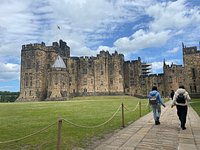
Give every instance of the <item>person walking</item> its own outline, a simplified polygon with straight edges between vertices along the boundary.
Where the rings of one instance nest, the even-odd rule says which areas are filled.
[[[191,100],[191,99],[187,91],[186,91],[184,86],[182,84],[176,91],[174,96],[173,99],[171,106],[172,108],[175,104],[177,109],[177,114],[179,118],[181,125],[182,130],[184,130],[187,128],[185,127],[187,114],[188,106],[188,101]]]
[[[153,117],[155,121],[155,125],[159,125],[160,123],[159,118],[160,120],[161,110],[161,104],[164,108],[165,106],[165,105],[156,86],[153,86],[152,88],[152,92],[151,90],[148,96],[150,106],[151,105],[153,113]]]
[[[174,90],[171,90],[170,96],[170,100],[174,100],[173,99],[175,93]]]

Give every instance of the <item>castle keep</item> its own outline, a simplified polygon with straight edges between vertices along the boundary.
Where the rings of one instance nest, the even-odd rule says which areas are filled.
[[[96,57],[70,57],[70,48],[64,41],[60,40],[59,42],[53,42],[51,46],[46,46],[45,43],[23,45],[21,52],[21,65],[20,88],[20,95],[17,101],[32,101],[55,100],[65,100],[71,97],[87,95],[117,95],[122,94],[133,95],[142,97],[146,97],[153,85],[157,86],[162,96],[168,96],[171,89],[176,90],[180,84],[183,84],[192,96],[200,96],[200,77],[199,73],[200,67],[200,53],[196,47],[187,47],[183,45],[183,58],[184,66],[175,64],[167,65],[163,62],[163,74],[150,74],[151,65],[142,62],[139,56],[137,60],[129,61],[124,61],[124,56],[115,51],[112,55],[107,51],[102,50]]]

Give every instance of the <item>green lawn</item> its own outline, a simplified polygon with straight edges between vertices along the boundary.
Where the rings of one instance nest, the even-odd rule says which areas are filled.
[[[200,117],[200,99],[192,99],[191,103],[190,103],[193,108],[197,113]]]
[[[134,109],[140,100],[136,98],[128,96],[100,96],[96,97],[92,96],[90,97],[78,97],[73,99],[69,101],[51,102],[36,102],[14,103],[0,103],[0,149],[14,149],[19,150],[24,149],[33,150],[38,149],[45,150],[56,149],[57,135],[57,121],[59,117],[64,118],[78,125],[85,126],[89,127],[101,124],[109,119],[117,110],[121,106],[122,102],[128,110],[124,109],[125,115],[125,126],[139,118],[139,109],[136,109],[136,111],[127,111]],[[99,138],[103,138],[104,135],[113,131],[117,129],[121,128],[122,124],[121,114],[122,114],[121,108],[116,114],[113,119],[106,124],[97,128],[88,129],[86,128],[77,127],[64,121],[63,120],[62,127],[62,150],[71,149],[74,147],[85,147],[91,144],[94,139],[98,140]],[[49,126],[49,125],[53,124],[51,127],[33,136],[20,140],[16,142],[2,143],[1,142],[20,138],[29,135]],[[142,115],[148,114],[149,110],[147,106],[146,108],[147,100],[143,99],[145,100],[141,100],[142,105]]]

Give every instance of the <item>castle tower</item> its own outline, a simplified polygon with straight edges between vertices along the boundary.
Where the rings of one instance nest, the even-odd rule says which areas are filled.
[[[77,96],[79,95],[78,91],[78,87],[79,75],[78,77],[79,71],[79,57],[70,57],[67,61],[67,69],[69,73],[69,88],[70,96],[72,97]]]
[[[78,91],[79,95],[94,95],[95,93],[95,87],[94,70],[94,58],[92,57],[80,57],[78,64],[79,68],[78,75],[79,80],[78,85]]]
[[[58,51],[59,54],[63,59],[66,64],[68,58],[70,57],[70,48],[71,47],[67,46],[67,43],[61,40],[59,42],[59,47],[60,49]]]
[[[95,94],[109,94],[109,75],[108,77],[109,71],[108,73],[110,56],[109,52],[101,51],[100,50],[100,54],[98,54],[96,59],[94,59],[94,82],[95,86],[94,88]]]
[[[49,70],[48,77],[47,76],[48,82],[47,100],[62,100],[67,99],[67,98],[69,95],[69,75],[66,69],[66,66],[62,58],[58,55],[56,60]]]
[[[200,51],[197,51],[197,47],[188,47],[184,46],[183,49],[183,55],[184,73],[184,79],[185,83],[184,85],[186,89],[190,94],[193,97],[200,97],[200,71],[199,73],[200,67]]]
[[[53,64],[59,54],[61,56],[65,59],[65,63],[70,56],[70,49],[64,41],[60,40],[60,43],[55,42],[54,41],[52,46],[45,46],[45,43],[37,44],[39,43],[33,44],[24,45],[22,46],[21,55],[21,62],[20,83],[20,95],[17,101],[36,101],[45,100],[47,97],[48,81],[47,83],[48,70],[51,69],[51,65]]]
[[[142,79],[144,79],[143,76],[141,78],[142,72],[142,64],[141,59],[139,56],[138,59],[133,61],[128,61],[124,62],[124,79],[125,93],[131,95],[141,95],[141,87],[144,86],[145,86],[145,81]]]
[[[47,71],[46,73],[47,68],[47,64],[46,59],[47,55],[46,54],[47,50],[45,44],[43,43],[41,44],[33,44],[24,45],[22,46],[21,57],[21,66],[20,85],[20,95],[17,101],[34,101],[43,100],[46,96],[46,79]]]
[[[123,94],[124,92],[124,70],[123,66],[124,62],[124,56],[121,54],[119,54],[115,51],[110,58],[109,64],[108,67],[109,79],[108,77],[109,93],[112,94]]]
[[[175,91],[181,84],[182,86],[184,82],[184,78],[183,69],[182,65],[177,65],[172,63],[170,67],[170,65],[166,65],[166,63],[163,67],[164,75],[164,81],[165,87],[164,92],[165,90],[164,96],[169,96],[169,95],[172,89],[173,90]]]

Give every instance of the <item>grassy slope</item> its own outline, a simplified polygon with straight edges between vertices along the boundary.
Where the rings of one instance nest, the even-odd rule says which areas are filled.
[[[199,116],[200,116],[200,99],[193,99],[192,98],[191,105],[195,111],[196,111]]]
[[[59,117],[65,118],[77,124],[82,125],[89,126],[98,125],[104,122],[110,118],[121,104],[123,102],[125,106],[131,110],[135,108],[139,100],[139,99],[131,97],[125,96],[103,96],[99,97],[84,97],[76,98],[71,101],[53,102],[40,102],[18,103],[4,103],[0,104],[0,142],[18,138],[23,137],[50,125],[52,123],[56,122]],[[65,122],[63,122],[62,127],[62,149],[71,149],[75,146],[79,146],[84,147],[89,144],[90,139],[93,137],[102,137],[106,133],[112,132],[116,129],[121,127],[121,109],[113,119],[107,124],[101,127],[92,129],[88,129],[76,127]],[[55,149],[56,145],[57,131],[57,123],[50,128],[36,135],[20,141],[7,144],[0,144],[0,149],[43,149],[41,150],[50,149]],[[125,126],[128,122],[133,121],[139,118],[139,113],[138,108],[135,112],[125,111]],[[146,114],[148,110],[146,106],[147,100],[142,100],[142,115]]]

